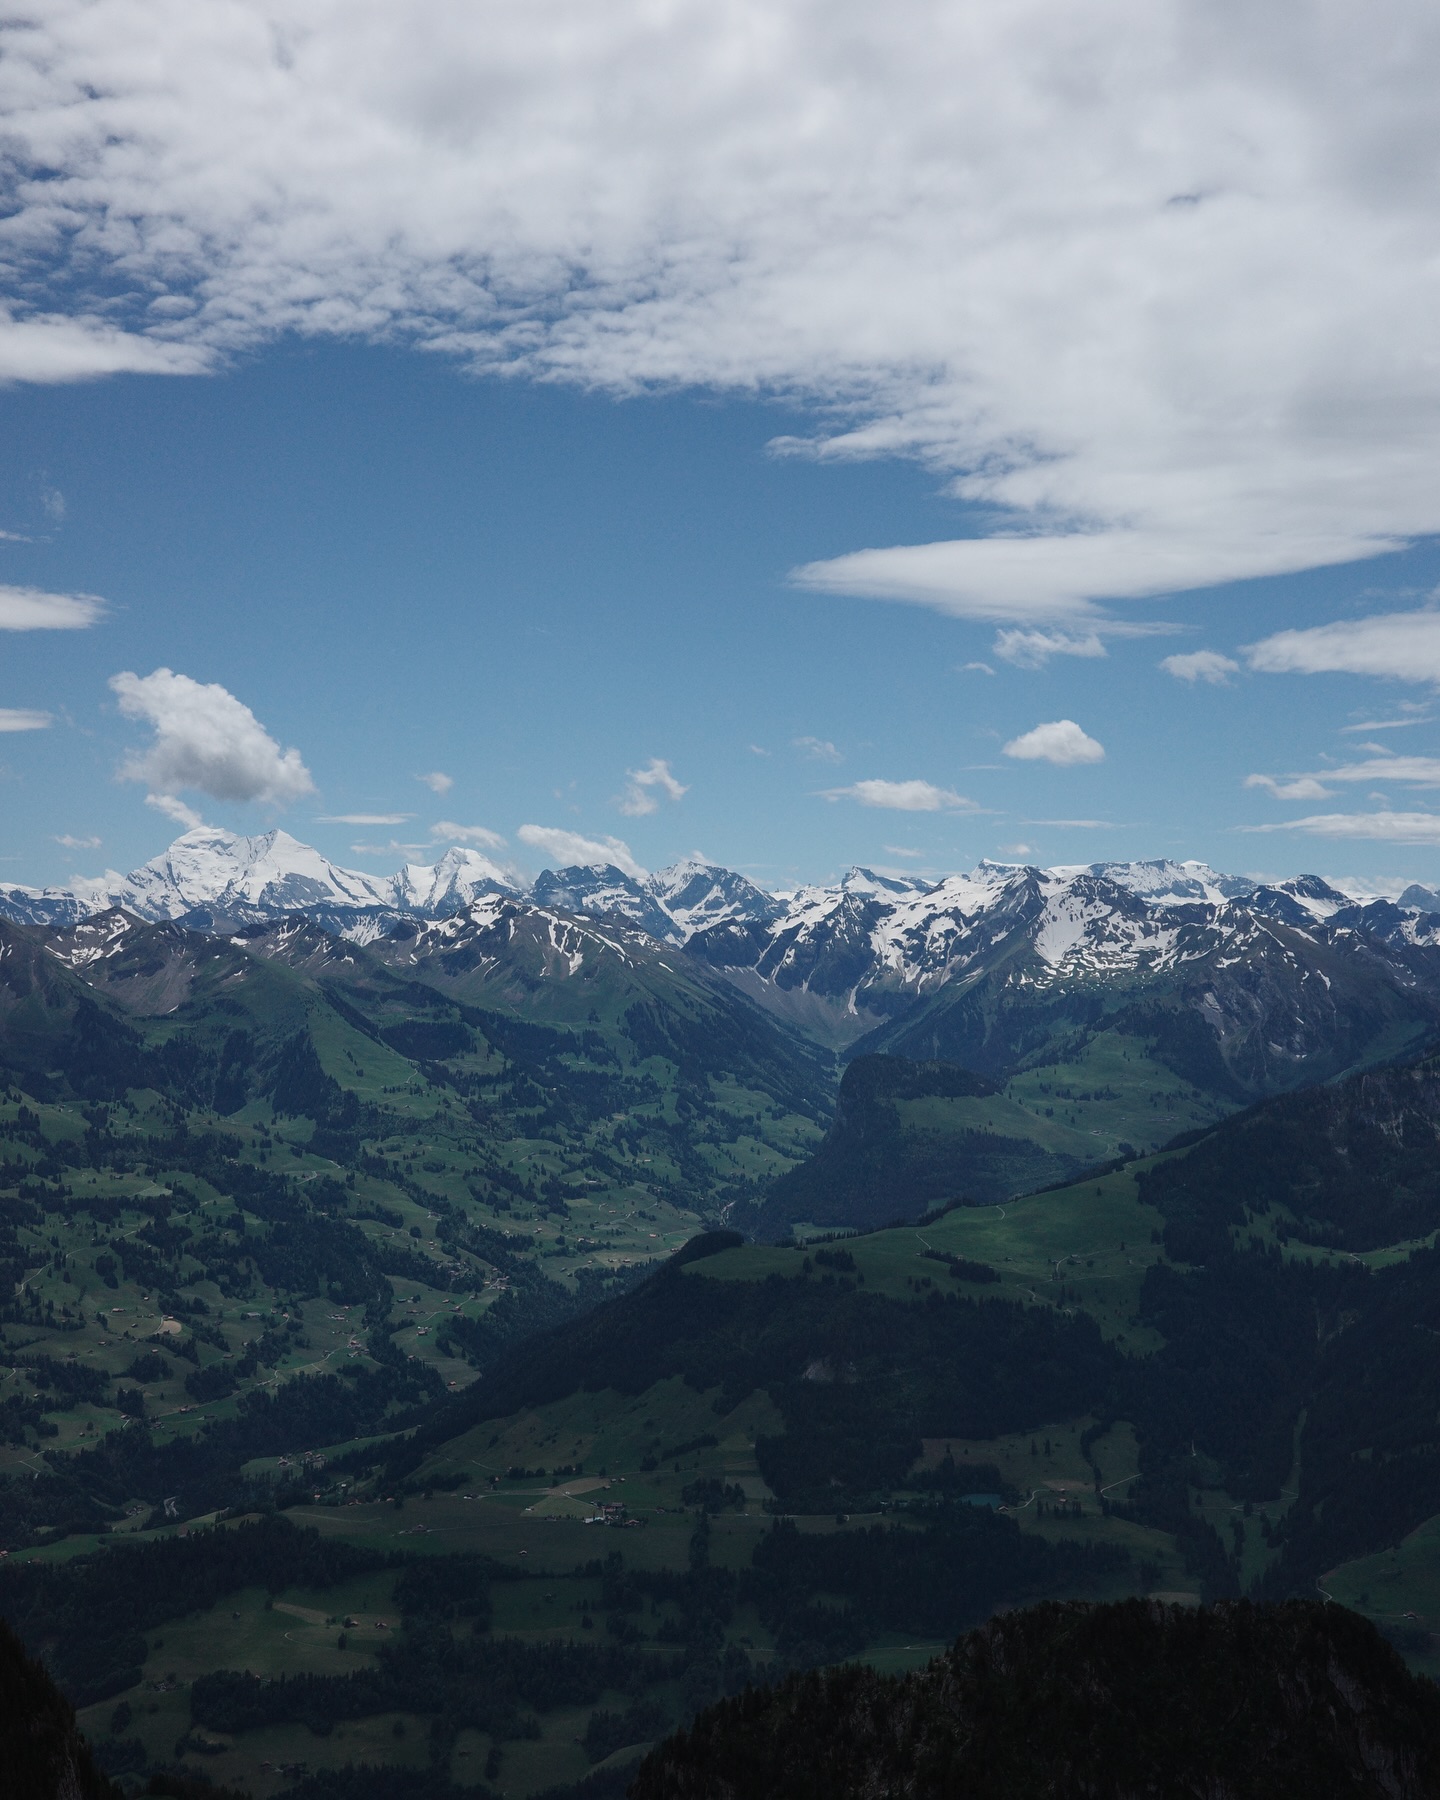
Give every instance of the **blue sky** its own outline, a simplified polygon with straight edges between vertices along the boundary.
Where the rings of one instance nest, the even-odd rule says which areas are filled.
[[[618,842],[645,868],[697,850],[775,885],[829,877],[852,862],[938,872],[992,856],[1050,863],[1170,855],[1272,874],[1308,869],[1384,884],[1440,876],[1436,446],[1432,194],[1414,191],[1406,95],[1357,40],[1317,39],[1310,83],[1245,41],[1171,54],[1202,15],[1160,7],[1142,32],[1097,14],[1090,51],[1114,70],[1093,101],[1059,92],[1034,36],[1046,4],[975,14],[982,42],[938,42],[935,9],[902,5],[860,97],[894,133],[878,163],[858,106],[794,137],[797,93],[827,100],[857,78],[825,58],[867,48],[868,11],[841,6],[835,43],[806,44],[807,9],[776,4],[793,33],[733,75],[704,33],[742,27],[746,6],[655,38],[640,7],[601,21],[558,0],[531,9],[438,7],[434,43],[395,39],[396,8],[357,2],[338,46],[321,6],[288,48],[259,5],[171,10],[159,82],[127,93],[126,7],[102,0],[12,39],[33,80],[0,93],[19,157],[0,243],[0,604],[4,665],[0,734],[0,880],[52,882],[153,856],[189,816],[251,832],[279,823],[340,861],[377,870],[429,856],[457,827],[525,871],[560,860],[561,833]],[[578,60],[537,26],[538,12],[598,34]],[[448,57],[489,81],[486,108],[443,80]],[[601,106],[604,69],[636,89],[633,110]],[[396,194],[376,182],[372,134],[385,127]],[[964,80],[977,116],[958,126],[944,96]],[[677,71],[689,80],[689,111],[668,117]],[[1256,90],[1238,101],[1220,78],[1238,66]],[[342,126],[306,122],[326,102],[344,102]],[[225,696],[152,680],[164,668]]]

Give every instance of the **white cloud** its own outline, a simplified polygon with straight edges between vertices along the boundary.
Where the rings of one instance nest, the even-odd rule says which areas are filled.
[[[633,878],[642,879],[647,872],[637,861],[625,843],[613,837],[590,838],[567,829],[523,824],[516,834],[522,843],[538,851],[557,866],[608,864]]]
[[[772,756],[772,752],[768,749],[755,743],[751,743],[747,747],[750,754],[764,758],[768,758]]]
[[[1416,706],[1412,703],[1402,703],[1413,705],[1413,710],[1406,716],[1377,720],[1367,720],[1337,728],[1343,734],[1353,734],[1409,728],[1428,722],[1430,715],[1429,707]]]
[[[430,828],[431,839],[491,849],[500,849],[506,847],[506,839],[492,830],[476,825],[468,826],[447,820],[440,820]]]
[[[1068,718],[1040,724],[1003,745],[1004,755],[1021,760],[1042,760],[1061,766],[1097,763],[1105,758],[1103,746],[1085,733],[1077,723]]]
[[[317,816],[315,823],[334,825],[371,826],[391,826],[404,823],[414,815],[406,813],[373,814],[359,813]]]
[[[120,768],[121,777],[146,783],[154,803],[169,802],[181,789],[197,790],[224,802],[261,801],[283,806],[314,791],[314,784],[296,748],[282,750],[245,705],[218,683],[201,683],[163,667],[146,677],[123,671],[109,681],[125,717],[152,725],[156,737],[147,752],[130,754]],[[178,820],[180,813],[168,804],[161,807]]]
[[[55,594],[32,588],[0,585],[0,630],[18,631],[83,629],[95,623],[104,613],[104,602],[97,597],[85,594]]]
[[[1440,223],[1429,178],[1440,29],[1418,0],[1315,10],[1017,0],[1006,6],[743,0],[710,9],[622,0],[432,0],[421,33],[408,10],[380,0],[294,0],[278,11],[247,0],[52,0],[10,28],[0,82],[10,174],[2,240],[8,286],[47,308],[0,330],[0,373],[47,380],[133,367],[190,368],[282,333],[419,341],[469,361],[619,390],[690,383],[811,400],[823,425],[814,442],[781,446],[831,458],[914,454],[958,475],[957,491],[1020,527],[1009,538],[873,550],[804,572],[819,589],[880,594],[1013,625],[1093,617],[1095,601],[1353,559],[1439,528],[1440,359],[1433,357]]]
[[[103,840],[98,836],[79,837],[68,834],[55,836],[54,841],[63,847],[74,850],[83,849],[87,850],[99,848]]]
[[[1420,756],[1396,756],[1381,754],[1356,763],[1340,765],[1315,772],[1278,778],[1263,774],[1251,774],[1245,778],[1245,787],[1265,789],[1280,800],[1307,800],[1330,797],[1335,783],[1366,785],[1379,782],[1426,787],[1440,787],[1440,759]]]
[[[843,787],[824,791],[823,797],[833,801],[848,797],[867,807],[909,812],[928,812],[978,810],[973,802],[949,789],[918,779],[899,781],[868,779]]]
[[[833,763],[840,763],[844,756],[833,742],[812,736],[800,736],[792,740],[793,746],[811,760]]]
[[[416,779],[429,788],[431,792],[437,796],[444,796],[454,785],[453,777],[440,771],[433,771],[428,773],[417,775]]]
[[[17,317],[0,307],[0,384],[19,383],[55,384],[85,380],[121,373],[184,375],[202,373],[213,364],[213,354],[201,344],[168,343],[157,338],[122,330],[93,317],[68,317],[56,314]]]
[[[1313,674],[1339,672],[1385,677],[1405,681],[1440,682],[1440,611],[1422,610],[1337,622],[1310,628],[1283,631],[1244,648],[1250,666],[1260,672]]]
[[[195,829],[204,825],[205,821],[201,815],[177,797],[171,794],[151,792],[145,796],[145,803],[187,830]]]
[[[1244,787],[1252,789],[1263,789],[1279,800],[1310,800],[1330,797],[1332,790],[1325,786],[1322,779],[1308,775],[1281,779],[1262,774],[1251,774],[1245,778]]]
[[[1026,819],[1022,821],[1025,825],[1034,826],[1087,830],[1108,829],[1117,829],[1115,822],[1107,820],[1066,818],[1062,819],[1052,818],[1048,819]]]
[[[993,677],[996,671],[988,664],[982,661],[974,660],[965,663],[962,667],[962,672],[978,672]]]
[[[1051,657],[1104,658],[1107,653],[1099,636],[1094,631],[1081,636],[1058,631],[1010,629],[1000,631],[994,640],[993,651],[1000,658],[1022,668],[1035,669],[1043,667]]]
[[[0,734],[25,732],[44,729],[53,723],[52,715],[44,711],[29,709],[0,708]]]
[[[653,757],[649,763],[638,769],[627,770],[627,786],[616,802],[620,811],[629,816],[645,816],[658,810],[661,795],[673,802],[679,802],[689,789],[673,776],[667,761]]]
[[[392,839],[383,843],[356,842],[349,846],[351,853],[364,856],[383,856],[390,857],[398,855],[407,858],[425,853],[428,846],[421,843],[406,843]]]
[[[1311,816],[1283,822],[1240,828],[1251,833],[1266,833],[1288,830],[1300,831],[1315,836],[1334,839],[1355,839],[1426,845],[1440,845],[1440,814],[1379,810],[1370,813],[1356,814],[1335,813]]]
[[[1193,684],[1198,681],[1213,685],[1226,685],[1230,675],[1238,671],[1239,665],[1229,657],[1213,650],[1201,650],[1193,652],[1172,655],[1162,659],[1159,666],[1176,678]]]

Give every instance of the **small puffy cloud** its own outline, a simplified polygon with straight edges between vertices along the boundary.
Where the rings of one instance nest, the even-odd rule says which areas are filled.
[[[364,813],[352,813],[337,815],[325,815],[317,816],[315,823],[334,825],[367,826],[394,826],[405,822],[414,815],[407,813],[370,814]]]
[[[824,797],[829,800],[852,799],[867,807],[908,812],[931,812],[977,810],[974,803],[952,790],[918,779],[895,781],[869,778],[844,787],[824,791]]]
[[[750,743],[747,747],[750,754],[763,758],[767,758],[771,757],[772,753],[769,749],[754,743]]]
[[[973,660],[962,665],[962,672],[978,672],[992,677],[996,674],[992,666],[983,661]]]
[[[833,763],[838,763],[843,760],[842,754],[833,742],[812,736],[800,736],[792,740],[793,746],[811,760]]]
[[[0,734],[28,732],[47,728],[53,723],[52,715],[44,711],[28,709],[0,708]]]
[[[640,865],[624,842],[612,837],[590,838],[567,829],[525,824],[516,832],[520,841],[541,854],[558,866],[609,864],[636,879],[643,879],[647,871]]]
[[[104,613],[104,602],[96,596],[85,594],[56,594],[29,587],[0,585],[0,630],[20,631],[37,630],[73,630],[86,628],[94,624]]]
[[[689,788],[674,777],[667,762],[659,758],[653,758],[640,769],[627,770],[627,786],[616,802],[620,811],[628,816],[645,816],[658,810],[662,796],[672,802],[681,800]]]
[[[1229,657],[1213,650],[1201,650],[1193,652],[1171,655],[1162,659],[1159,666],[1176,678],[1192,684],[1198,681],[1213,685],[1225,685],[1230,675],[1237,672],[1239,665]]]
[[[1251,789],[1262,789],[1268,791],[1275,799],[1296,801],[1317,799],[1329,797],[1332,791],[1318,778],[1306,775],[1285,779],[1280,779],[1262,774],[1251,774],[1245,778],[1244,787]]]
[[[1420,812],[1402,812],[1383,809],[1372,812],[1357,814],[1337,813],[1314,815],[1283,822],[1240,828],[1253,833],[1267,833],[1290,830],[1330,839],[1351,839],[1419,845],[1440,845],[1440,815]]]
[[[1423,611],[1378,615],[1363,619],[1337,622],[1311,628],[1282,631],[1243,649],[1251,668],[1270,673],[1353,673],[1413,682],[1440,682],[1440,611]]]
[[[1043,667],[1051,657],[1104,658],[1107,653],[1099,636],[1093,632],[1081,635],[1057,631],[1011,629],[998,632],[993,645],[994,654],[1020,668],[1035,669]]]
[[[478,825],[466,826],[453,821],[441,820],[431,826],[430,835],[432,840],[475,846],[487,849],[500,849],[505,847],[507,839],[492,830]]]
[[[1042,723],[1003,745],[1004,754],[1014,759],[1031,761],[1042,760],[1058,766],[1067,766],[1097,763],[1104,760],[1105,752],[1101,743],[1088,736],[1074,720],[1062,719],[1057,721]]]
[[[428,787],[432,793],[438,796],[442,796],[449,792],[454,784],[453,777],[445,773],[437,771],[417,775],[416,779]]]
[[[78,837],[70,834],[62,834],[55,837],[54,841],[63,847],[73,850],[88,850],[100,848],[102,841],[99,836]]]
[[[313,781],[296,748],[282,750],[247,706],[218,683],[201,683],[165,667],[145,677],[123,671],[109,682],[125,717],[151,725],[156,736],[148,752],[131,754],[120,767],[121,778],[145,783],[154,797],[173,798],[180,790],[191,789],[225,802],[266,802],[282,806],[315,791]]]
[[[1025,842],[1016,842],[999,846],[1001,854],[1009,856],[1027,857],[1035,853],[1035,847]]]
[[[174,795],[153,792],[146,795],[145,803],[187,830],[196,829],[204,825],[205,821],[201,815]]]

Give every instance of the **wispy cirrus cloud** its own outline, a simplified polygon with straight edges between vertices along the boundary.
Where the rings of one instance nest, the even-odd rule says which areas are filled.
[[[1348,839],[1418,845],[1440,845],[1440,814],[1382,809],[1367,813],[1335,813],[1314,815],[1266,824],[1242,826],[1238,829],[1250,833],[1301,832],[1311,836],[1333,839]]]
[[[447,819],[436,822],[430,829],[430,836],[433,841],[442,841],[487,849],[499,850],[506,847],[506,839],[500,834],[486,827],[478,825],[465,825]]]
[[[843,755],[834,742],[813,736],[800,736],[792,740],[793,747],[810,760],[832,763],[838,763],[844,760]]]
[[[82,593],[60,594],[29,587],[0,585],[0,631],[84,630],[98,622],[105,612],[105,603],[97,596]]]
[[[1423,787],[1440,787],[1440,757],[1377,755],[1360,761],[1283,777],[1259,773],[1248,775],[1243,784],[1248,788],[1264,789],[1280,800],[1307,800],[1329,797],[1337,784],[1373,786],[1395,784]]]
[[[865,807],[906,812],[933,812],[978,811],[976,803],[950,789],[919,779],[900,780],[866,779],[845,786],[823,791],[823,797],[832,801],[850,799]]]
[[[1021,668],[1038,669],[1057,656],[1091,659],[1106,657],[1107,652],[1100,636],[1094,631],[1081,635],[1058,631],[1010,629],[998,632],[993,644],[993,652],[999,658]]]
[[[662,798],[673,803],[679,802],[689,789],[675,778],[666,760],[652,757],[649,762],[638,769],[627,770],[626,787],[615,803],[620,811],[628,816],[646,816],[658,810]]]
[[[1279,632],[1246,647],[1243,652],[1250,667],[1258,672],[1307,674],[1343,673],[1375,676],[1399,681],[1440,683],[1440,610],[1383,614]]]
[[[320,824],[359,826],[393,826],[405,823],[415,815],[408,813],[347,813],[349,814],[321,815],[317,816],[315,822]]]
[[[1230,676],[1238,672],[1240,666],[1231,658],[1214,650],[1204,649],[1192,652],[1175,654],[1161,659],[1159,667],[1178,679],[1194,684],[1200,682],[1212,685],[1226,685]]]
[[[19,708],[0,708],[0,734],[28,732],[45,729],[53,724],[53,715],[43,710]]]

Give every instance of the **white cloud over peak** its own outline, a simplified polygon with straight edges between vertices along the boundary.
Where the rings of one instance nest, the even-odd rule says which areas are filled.
[[[590,865],[609,865],[636,879],[643,879],[647,871],[640,865],[624,841],[611,837],[591,838],[567,829],[523,824],[516,835],[523,844],[538,851],[557,866]]]
[[[145,803],[187,830],[200,828],[205,822],[201,814],[173,794],[150,792],[145,797]]]
[[[1209,0],[988,5],[737,0],[720,7],[627,0],[430,0],[423,32],[390,0],[50,0],[7,27],[0,72],[8,158],[0,265],[36,308],[0,330],[0,375],[51,380],[118,367],[191,368],[285,332],[421,342],[469,361],[612,389],[693,383],[814,403],[821,428],[791,451],[834,458],[913,454],[954,475],[956,492],[1011,521],[1011,536],[867,550],[801,571],[810,587],[918,602],[966,617],[1029,625],[1095,618],[1097,602],[1351,560],[1440,528],[1440,496],[1432,477],[1440,428],[1440,229],[1431,155],[1440,22],[1422,0],[1380,0],[1369,8],[1218,8]]]
[[[0,630],[20,631],[84,629],[97,622],[104,612],[104,602],[95,596],[84,594],[55,594],[32,588],[0,585]]]
[[[679,782],[672,773],[666,760],[654,757],[640,769],[627,770],[627,785],[615,803],[620,811],[629,816],[645,816],[658,810],[662,796],[672,802],[679,802],[688,790],[687,786]]]
[[[392,826],[404,823],[414,815],[407,813],[350,813],[337,815],[323,815],[316,818],[316,823],[335,825],[340,824],[354,826]]]
[[[1160,667],[1177,678],[1193,684],[1198,681],[1213,685],[1226,685],[1229,675],[1238,672],[1239,665],[1232,659],[1214,650],[1201,650],[1193,652],[1175,654],[1161,659]]]
[[[1244,655],[1253,670],[1270,673],[1353,673],[1413,682],[1440,682],[1440,611],[1420,611],[1377,615],[1313,627],[1282,631],[1244,648]]]
[[[823,797],[833,801],[848,797],[867,807],[908,812],[978,811],[973,802],[953,791],[919,779],[896,781],[880,779],[867,779],[842,787],[824,791]]]
[[[150,801],[179,821],[181,805],[174,797],[182,790],[196,790],[222,802],[264,802],[284,806],[315,791],[313,781],[296,748],[283,750],[256,719],[251,709],[218,683],[204,683],[162,667],[146,677],[123,671],[109,681],[124,716],[152,726],[155,740],[147,751],[131,753],[120,766],[121,778],[143,782],[151,790]],[[193,814],[188,823],[200,823]]]
[[[506,838],[488,828],[476,825],[467,826],[448,820],[440,820],[429,829],[432,840],[442,841],[497,850],[506,847]]]
[[[1060,766],[1098,763],[1106,758],[1103,746],[1084,732],[1074,720],[1063,719],[1040,724],[1003,745],[1004,755],[1021,760],[1042,760]]]
[[[48,728],[53,722],[52,714],[44,711],[32,709],[0,708],[0,734],[28,732]]]
[[[1336,813],[1309,816],[1287,821],[1240,828],[1251,833],[1268,833],[1293,830],[1324,838],[1366,840],[1422,845],[1440,845],[1440,814],[1381,810],[1363,814]]]
[[[434,771],[418,775],[416,779],[429,788],[431,792],[437,796],[443,797],[454,785],[453,777],[441,771]]]

